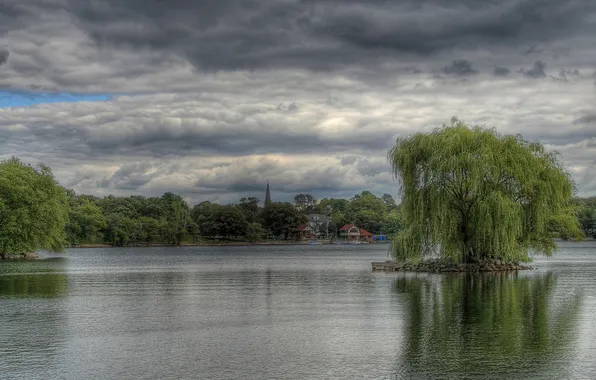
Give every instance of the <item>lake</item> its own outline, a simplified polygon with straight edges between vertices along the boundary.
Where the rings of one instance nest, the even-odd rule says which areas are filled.
[[[0,262],[0,377],[10,379],[477,379],[596,379],[596,242],[562,243],[560,252],[550,259],[536,257],[536,270],[504,275],[372,273],[370,263],[387,259],[387,245],[347,246],[334,245],[298,246],[73,249],[63,258],[54,256],[37,262]]]

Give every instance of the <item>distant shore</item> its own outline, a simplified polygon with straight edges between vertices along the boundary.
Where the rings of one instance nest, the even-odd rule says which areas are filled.
[[[275,245],[285,246],[290,245],[310,245],[311,241],[307,240],[301,241],[293,241],[273,240],[275,241],[249,242],[234,241],[210,242],[180,243],[179,247],[208,246],[244,246]],[[77,244],[68,248],[123,248],[122,246],[115,246],[108,244]],[[141,244],[124,246],[124,248],[128,248],[133,247],[137,248],[142,247],[176,247],[172,244],[158,243],[154,243],[148,244],[145,243]],[[318,241],[319,244],[324,245],[337,244],[337,242],[323,241]],[[388,244],[386,243],[378,243],[372,242],[368,244]]]
[[[206,242],[184,243],[180,243],[179,247],[206,246],[241,246],[264,245],[304,245],[309,243],[306,241],[291,241],[285,242],[281,241],[263,242],[236,242],[234,241],[228,242],[222,241],[224,242]],[[140,248],[148,247],[175,247],[175,244],[159,243],[154,243],[146,244],[141,244],[122,246],[115,246],[108,244],[86,244],[74,245],[69,248],[124,248],[131,247]],[[323,244],[329,244],[328,242]]]

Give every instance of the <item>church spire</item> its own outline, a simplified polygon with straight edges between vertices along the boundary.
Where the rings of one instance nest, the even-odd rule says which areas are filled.
[[[271,203],[271,199],[270,190],[269,181],[267,181],[266,193],[265,200],[265,204],[264,202],[265,207],[269,206]]]

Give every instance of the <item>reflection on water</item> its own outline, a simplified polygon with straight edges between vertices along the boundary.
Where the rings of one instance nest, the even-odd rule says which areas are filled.
[[[59,378],[60,353],[65,345],[67,334],[65,301],[68,290],[68,277],[64,270],[64,261],[59,259],[11,262],[0,265],[0,300],[2,320],[4,327],[0,333],[0,374],[0,378],[30,379],[39,378]],[[33,367],[35,371],[29,371]]]
[[[557,276],[552,273],[523,275],[499,274],[410,277],[405,274],[394,281],[395,292],[406,294],[407,317],[404,342],[397,372],[403,378],[504,378],[508,376],[530,378],[569,378],[572,369],[569,364],[573,358],[577,335],[576,321],[582,302],[582,292],[557,294],[556,289]]]
[[[57,297],[64,296],[68,287],[68,277],[64,271],[62,259],[49,259],[35,262],[23,261],[19,261],[7,263],[0,266],[0,298],[13,297],[17,298],[34,297]]]

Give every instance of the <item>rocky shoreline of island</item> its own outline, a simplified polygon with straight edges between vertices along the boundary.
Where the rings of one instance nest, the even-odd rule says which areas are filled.
[[[491,272],[504,272],[535,269],[533,266],[522,263],[510,261],[505,261],[498,257],[488,256],[489,257],[474,258],[472,261],[464,263],[456,263],[443,259],[428,259],[415,262],[398,262],[387,260],[384,262],[372,262],[373,271],[404,272],[446,273],[449,272],[453,273],[464,272],[468,273]]]

